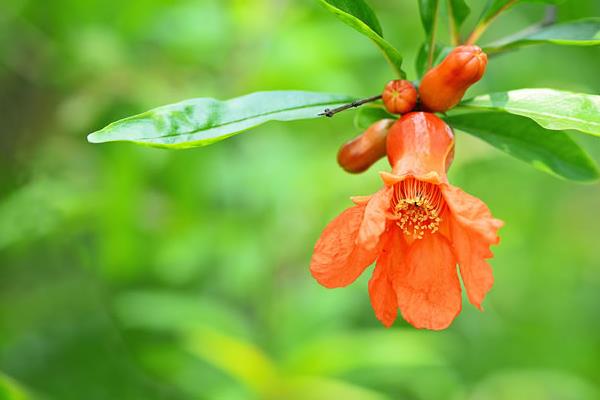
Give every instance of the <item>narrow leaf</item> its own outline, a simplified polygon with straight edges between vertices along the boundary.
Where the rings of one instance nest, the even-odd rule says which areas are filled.
[[[439,5],[439,0],[419,0],[419,4],[421,19],[426,35],[429,39],[434,33]]]
[[[521,89],[512,91],[479,96],[461,103],[461,107],[470,109],[502,111],[531,118],[543,127],[553,130],[576,130],[593,135],[600,136],[600,96],[562,91],[550,89]]]
[[[447,0],[447,7],[451,37],[451,42],[453,46],[456,46],[463,42],[461,35],[461,29],[462,25],[470,13],[470,9],[464,0]]]
[[[425,69],[432,67],[437,47],[436,42],[436,34],[437,22],[440,0],[419,0],[420,13],[422,22],[426,35],[426,39],[421,50],[426,54],[425,61]],[[416,69],[420,69],[418,65]],[[417,71],[418,74],[421,71]]]
[[[519,3],[524,2],[535,3],[558,4],[563,2],[565,0],[489,0],[486,8],[485,8],[482,20],[486,22],[492,19],[502,12],[507,10],[513,6]]]
[[[530,164],[540,170],[562,178],[577,181],[590,181],[598,179],[599,173],[596,165],[585,151],[563,131],[554,131],[546,130],[527,118],[500,112],[481,112],[456,115],[447,117],[448,123],[454,128],[466,132],[479,138],[506,153]]]
[[[383,31],[375,13],[364,0],[323,0],[322,3],[329,9],[337,15],[341,17],[339,13],[347,14],[361,21],[377,34],[383,37]]]
[[[516,4],[520,0],[489,0],[483,14],[482,21],[486,22],[492,19],[502,12],[506,10]]]
[[[591,18],[587,19],[566,22],[535,30],[535,31],[522,32],[487,45],[483,49],[488,53],[492,53],[519,47],[536,44],[548,44],[578,46],[595,46],[600,45],[600,18]]]
[[[369,38],[378,46],[383,53],[385,57],[395,71],[401,78],[405,78],[406,74],[402,69],[402,56],[392,45],[383,38],[382,30],[375,14],[364,0],[319,0],[326,8],[337,16],[341,20],[348,25]]]
[[[458,31],[470,13],[470,9],[464,0],[448,0],[449,11],[452,19],[452,22]]]
[[[315,118],[326,108],[333,108],[355,100],[349,96],[297,91],[273,91],[271,92],[259,92],[225,101],[208,98],[193,99],[157,108],[138,115],[119,120],[88,136],[88,141],[92,143],[101,143],[115,141],[126,141],[155,147],[172,148],[187,148],[203,146],[222,140],[269,121],[289,121]]]

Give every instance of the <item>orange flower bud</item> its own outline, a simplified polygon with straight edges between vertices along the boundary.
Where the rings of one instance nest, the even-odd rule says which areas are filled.
[[[417,98],[417,92],[412,83],[406,80],[391,80],[385,87],[382,96],[383,102],[388,112],[395,114],[402,114],[407,113],[413,110],[416,104]]]
[[[445,177],[454,155],[454,136],[451,128],[442,120],[432,113],[424,112],[414,112],[405,115],[395,123],[389,130],[387,138],[387,156],[394,173],[400,175],[407,175],[420,176],[434,171],[439,177]]]
[[[366,131],[350,141],[344,144],[340,149],[337,156],[338,164],[346,171],[352,173],[358,173],[366,171],[369,167],[386,154],[386,139],[388,130],[394,121],[390,119],[383,119],[370,126]]]
[[[471,45],[457,46],[439,65],[428,71],[423,78],[419,89],[420,99],[424,109],[433,112],[443,112],[453,107],[459,103],[467,89],[482,78],[487,65],[487,55],[477,46]]]

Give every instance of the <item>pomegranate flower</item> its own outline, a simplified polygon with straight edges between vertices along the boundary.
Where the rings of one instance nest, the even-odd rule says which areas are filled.
[[[492,269],[486,260],[493,256],[489,247],[500,242],[496,231],[504,224],[492,216],[487,206],[480,200],[449,184],[446,172],[453,158],[454,140],[452,129],[432,113],[414,112],[405,115],[390,128],[387,140],[388,159],[392,167],[392,173],[381,172],[384,187],[372,196],[353,198],[354,206],[345,210],[326,227],[316,244],[311,261],[311,273],[318,282],[328,288],[342,287],[350,284],[373,262],[377,262],[369,283],[369,294],[376,317],[387,327],[393,325],[399,308],[404,319],[415,327],[437,330],[446,329],[462,309],[461,288],[456,267],[457,263],[470,302],[480,309],[483,300],[493,283]]]

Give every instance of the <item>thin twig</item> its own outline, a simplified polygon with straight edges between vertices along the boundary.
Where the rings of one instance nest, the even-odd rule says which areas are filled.
[[[544,19],[540,24],[542,27],[546,27],[555,24],[557,20],[557,6],[547,6],[545,10],[545,14]]]
[[[557,17],[557,6],[548,6],[545,10],[545,15],[543,20],[520,31],[512,35],[505,37],[498,41],[489,44],[491,49],[488,48],[488,57],[493,57],[508,49],[502,49],[502,45],[504,45],[527,37],[538,32],[542,29],[555,24]],[[495,48],[499,48],[501,50],[495,50]]]
[[[376,101],[382,98],[382,95],[373,96],[368,98],[363,99],[354,101],[351,103],[332,109],[326,109],[321,113],[317,115],[321,116],[332,117],[338,113],[352,108],[356,108],[367,103]]]

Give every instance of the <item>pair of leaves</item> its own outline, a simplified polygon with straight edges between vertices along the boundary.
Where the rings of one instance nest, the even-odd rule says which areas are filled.
[[[405,78],[406,74],[402,69],[402,56],[392,45],[383,38],[383,32],[380,24],[374,12],[364,0],[319,0],[324,6],[341,20],[348,25],[369,38],[379,47],[386,59],[400,78]]]

